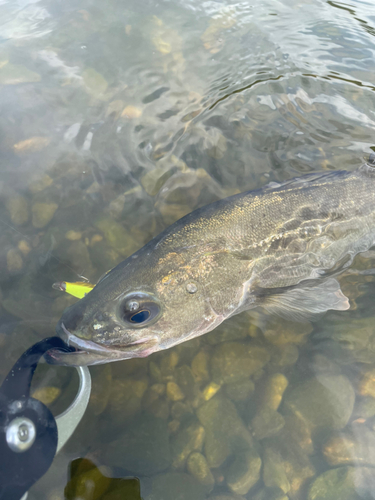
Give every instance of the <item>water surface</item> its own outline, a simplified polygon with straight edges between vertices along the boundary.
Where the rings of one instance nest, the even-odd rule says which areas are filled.
[[[147,242],[169,224],[198,207],[222,197],[309,172],[357,168],[375,149],[375,81],[373,68],[375,53],[375,9],[371,1],[186,1],[4,1],[0,1],[0,346],[0,373],[3,377],[26,347],[52,333],[60,314],[75,299],[52,289],[52,282],[86,277],[92,282]],[[356,258],[352,267],[369,273],[345,275],[340,283],[352,306],[349,312],[327,314],[318,323],[300,324],[239,315],[208,335],[146,359],[121,362],[92,369],[94,391],[86,416],[71,441],[60,453],[47,475],[30,491],[29,499],[124,499],[123,485],[103,479],[97,469],[78,468],[64,495],[69,463],[77,457],[90,459],[107,477],[139,477],[144,500],[241,500],[375,498],[375,363],[374,256]],[[34,385],[56,414],[66,407],[76,388],[75,370],[40,366]]]

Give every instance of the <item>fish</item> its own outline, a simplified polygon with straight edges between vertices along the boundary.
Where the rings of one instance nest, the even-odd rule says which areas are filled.
[[[343,294],[337,277],[348,268],[356,255],[370,249],[375,243],[375,162],[364,164],[352,171],[334,171],[309,174],[280,183],[273,182],[257,190],[234,195],[197,209],[176,222],[106,274],[82,299],[65,310],[56,327],[56,332],[75,352],[48,351],[47,362],[66,365],[91,365],[138,357],[145,357],[212,331],[225,320],[244,311],[258,308],[263,312],[301,321],[319,316],[329,310],[345,311],[350,308],[349,299]]]

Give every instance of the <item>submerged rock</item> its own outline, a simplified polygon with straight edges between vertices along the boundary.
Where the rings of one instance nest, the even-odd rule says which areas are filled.
[[[227,384],[224,387],[225,393],[231,400],[236,401],[247,401],[251,395],[254,391],[255,387],[254,382],[250,380],[242,380],[244,381],[235,382]]]
[[[168,381],[166,390],[167,392],[167,397],[172,401],[178,401],[182,400],[186,397],[185,396],[183,392],[179,386],[174,382],[169,382]]]
[[[258,413],[252,420],[251,423],[251,428],[253,432],[254,437],[260,440],[271,436],[276,434],[284,427],[285,423],[285,419],[280,413],[272,409],[266,408]]]
[[[330,438],[323,446],[323,454],[327,462],[332,466],[343,465],[360,465],[375,466],[375,433],[369,429],[364,425],[359,424],[352,426],[352,431],[339,434]]]
[[[197,422],[195,422],[179,432],[172,442],[171,444],[172,454],[172,466],[177,469],[183,468],[189,455],[194,451],[201,451],[203,446],[205,435],[205,429]]]
[[[57,387],[50,386],[46,386],[38,389],[34,391],[31,395],[33,398],[37,399],[47,406],[52,404],[60,395],[61,393],[61,389]]]
[[[270,448],[265,448],[263,456],[263,481],[266,487],[275,487],[280,489],[286,494],[290,489],[290,485],[283,465],[282,460],[280,455]]]
[[[141,417],[138,421],[131,425],[125,433],[109,444],[105,451],[104,460],[107,466],[121,467],[137,475],[152,475],[161,472],[169,467],[171,460],[168,427],[166,421],[147,415]]]
[[[106,240],[108,244],[123,256],[126,257],[133,253],[142,246],[142,242],[137,242],[127,230],[120,224],[114,220],[108,217],[102,216],[95,222],[95,226],[102,231]]]
[[[375,415],[375,398],[369,396],[365,396],[356,400],[355,409],[354,407],[353,416],[355,418],[364,418],[365,420]]]
[[[33,153],[40,151],[47,147],[51,141],[51,139],[47,137],[40,137],[36,136],[19,142],[14,144],[13,148],[16,153],[22,155],[22,154]]]
[[[360,381],[358,388],[358,392],[363,396],[370,396],[374,398],[375,398],[375,369],[371,369],[364,372]]]
[[[288,380],[283,374],[279,373],[275,373],[269,377],[265,384],[263,391],[263,395],[262,400],[260,406],[261,409],[277,410],[281,403],[283,395],[288,385]]]
[[[214,382],[211,382],[203,389],[202,394],[203,399],[206,401],[210,400],[221,388],[221,385]]]
[[[279,477],[280,478],[282,474],[281,466],[284,469],[287,480],[289,482],[290,488],[288,492],[288,496],[293,499],[301,499],[301,492],[309,479],[315,476],[315,469],[307,455],[295,442],[288,433],[287,435],[280,434],[282,435],[271,438],[267,441],[267,447],[270,451],[268,453],[272,454],[272,458],[277,457],[277,465]],[[286,481],[283,486],[287,487]],[[276,490],[280,490],[279,486]]]
[[[231,493],[226,493],[222,494],[219,494],[214,496],[210,496],[209,499],[210,500],[245,500],[243,496],[234,494],[235,493],[229,494]]]
[[[82,76],[83,80],[90,94],[97,97],[104,93],[107,89],[108,83],[102,75],[92,68],[87,68],[83,71]]]
[[[299,351],[297,346],[293,344],[284,344],[286,345],[277,346],[277,350],[272,354],[271,363],[273,365],[281,368],[294,365],[297,361],[299,356]]]
[[[190,474],[194,476],[202,485],[207,486],[208,491],[212,490],[215,482],[214,478],[207,463],[206,458],[201,453],[195,452],[188,457],[187,464],[187,468]]]
[[[352,413],[355,399],[355,395],[354,390],[348,379],[342,375],[336,375],[332,376],[321,376],[307,380],[294,388],[286,394],[283,407],[284,412],[290,412],[300,417],[306,421],[312,430],[329,429],[341,429],[346,425]]]
[[[17,195],[8,199],[6,203],[6,207],[9,213],[12,223],[16,225],[23,225],[28,221],[29,217],[28,202],[23,196]]]
[[[277,319],[273,318],[268,324],[264,334],[267,340],[269,340],[273,345],[282,346],[287,344],[291,344],[301,345],[305,343],[308,335],[312,332],[313,328],[311,323],[299,323],[278,318]]]
[[[89,405],[90,405],[89,409],[90,413],[92,412],[96,416],[100,415],[105,409],[108,403],[111,392],[112,383],[112,369],[111,364],[103,364],[105,365],[95,366],[91,367],[90,371],[92,379],[92,389],[90,397]]]
[[[239,381],[248,378],[265,365],[269,360],[270,356],[266,349],[253,343],[225,342],[217,346],[214,351],[211,361],[211,370],[214,381],[218,383],[229,383]]]
[[[197,382],[208,381],[210,376],[209,373],[209,357],[208,353],[204,350],[200,350],[193,359],[191,363],[191,368],[194,376]]]
[[[44,203],[34,203],[32,207],[32,223],[34,227],[39,229],[45,227],[52,219],[58,207],[57,203],[49,202]]]
[[[375,485],[374,470],[370,468],[360,467],[352,467],[348,466],[332,469],[318,476],[312,483],[309,488],[307,496],[307,500],[360,500],[373,498],[372,492],[374,491]]]
[[[250,496],[249,500],[288,500],[288,496],[286,496],[284,492],[280,488],[274,487],[264,487],[253,496]]]
[[[147,388],[147,379],[138,380],[130,378],[123,380],[116,380],[116,383],[111,384],[109,395],[108,411],[112,420],[113,424],[120,424],[130,420],[136,414],[140,412],[141,408],[141,402],[144,394]]]
[[[14,248],[8,250],[7,255],[7,270],[11,273],[15,273],[19,271],[23,268],[23,261],[22,256],[18,250]]]
[[[258,481],[260,477],[260,471],[262,463],[261,459],[255,448],[241,452],[237,454],[234,461],[229,468],[226,474],[226,479],[228,487],[235,493],[243,495],[247,493]]]
[[[154,478],[152,485],[152,492],[145,500],[204,500],[206,499],[207,488],[190,475],[183,473],[165,473]]]
[[[41,79],[40,75],[34,72],[23,66],[9,63],[1,67],[0,72],[0,85],[16,85],[22,83],[30,83],[39,82]]]
[[[253,448],[253,439],[238,414],[236,408],[232,402],[224,396],[218,394],[198,408],[197,415],[206,432],[205,447],[205,453],[209,467],[219,467],[229,456],[235,452]]]

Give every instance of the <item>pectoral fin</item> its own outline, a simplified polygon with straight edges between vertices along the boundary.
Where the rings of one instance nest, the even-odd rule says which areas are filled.
[[[292,319],[296,321],[304,321],[309,320],[331,309],[338,310],[346,310],[350,308],[349,300],[342,292],[339,284],[336,279],[330,278],[316,285],[297,286],[280,293],[265,295],[263,300],[262,305],[269,313],[276,314],[287,319]]]

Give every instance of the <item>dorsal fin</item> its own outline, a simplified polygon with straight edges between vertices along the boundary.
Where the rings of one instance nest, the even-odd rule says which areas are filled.
[[[318,172],[305,175],[302,177],[298,177],[281,182],[272,181],[263,187],[262,190],[267,191],[272,191],[276,190],[280,188],[291,187],[289,188],[307,186],[312,183],[322,180],[327,181],[333,178],[350,175],[350,172],[341,170],[340,171],[322,172]]]

